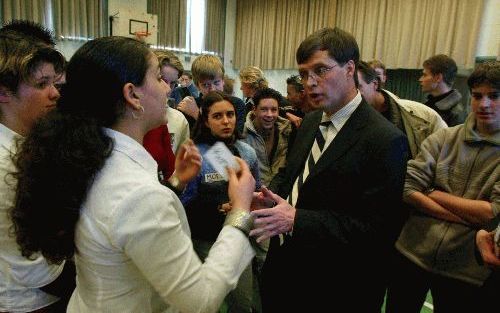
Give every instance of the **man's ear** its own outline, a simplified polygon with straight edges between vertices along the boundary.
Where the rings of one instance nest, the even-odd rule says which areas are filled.
[[[141,106],[140,102],[140,98],[135,86],[131,83],[127,83],[123,86],[122,93],[123,91],[123,96],[125,100],[126,104],[132,106],[133,109],[137,109]]]
[[[10,99],[12,95],[12,93],[9,89],[4,86],[0,86],[0,103],[5,103],[10,102]]]
[[[434,76],[435,82],[439,83],[442,82],[443,82],[443,74],[441,73],[436,74]]]
[[[346,73],[354,79],[354,75],[357,75],[355,69],[355,64],[353,60],[350,60],[345,63]]]

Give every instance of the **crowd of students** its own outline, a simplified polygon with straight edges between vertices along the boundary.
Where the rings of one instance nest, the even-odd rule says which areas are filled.
[[[362,62],[355,37],[339,28],[324,28],[306,37],[297,50],[298,74],[287,79],[287,98],[269,86],[262,70],[252,65],[239,72],[244,101],[224,91],[228,80],[221,60],[215,55],[198,55],[188,72],[172,52],[150,50],[143,42],[123,37],[103,37],[86,42],[68,61],[54,48],[53,34],[36,23],[15,20],[0,28],[0,291],[0,312],[217,312],[224,302],[228,312],[379,312],[387,293],[386,312],[419,312],[430,289],[436,312],[482,311],[495,306],[500,285],[498,246],[494,228],[500,227],[500,61],[479,64],[467,80],[472,95],[470,109],[453,85],[458,67],[450,57],[436,54],[425,61],[419,82],[429,97],[425,104],[403,99],[385,89],[386,69],[381,61]],[[240,170],[227,168],[227,180],[204,156],[216,142],[222,142],[235,157]]]

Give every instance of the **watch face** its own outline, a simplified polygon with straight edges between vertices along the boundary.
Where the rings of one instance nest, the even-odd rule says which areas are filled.
[[[169,180],[170,183],[172,187],[176,188],[177,190],[180,184],[180,182],[177,176],[176,175],[172,175]]]

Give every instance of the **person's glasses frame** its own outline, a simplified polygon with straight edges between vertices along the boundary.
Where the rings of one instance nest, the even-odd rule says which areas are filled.
[[[335,64],[331,66],[322,65],[315,68],[311,71],[300,71],[299,74],[300,79],[302,83],[308,82],[309,78],[313,78],[316,82],[321,80],[325,78],[328,73],[336,67],[339,65]]]

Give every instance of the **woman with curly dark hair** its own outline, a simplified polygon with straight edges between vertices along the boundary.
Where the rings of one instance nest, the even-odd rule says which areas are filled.
[[[38,253],[32,254],[30,259],[26,259],[21,253],[12,232],[13,222],[9,214],[15,195],[15,178],[12,174],[15,169],[12,158],[16,151],[16,142],[26,136],[37,119],[55,107],[57,100],[60,96],[56,86],[64,68],[65,61],[62,55],[44,42],[44,38],[51,38],[49,33],[37,24],[24,21],[15,21],[0,30],[0,312],[37,312],[41,310],[51,312],[58,307],[64,307],[71,293],[56,293],[53,289],[43,290],[49,286],[54,286],[61,283],[70,289],[74,289],[74,268],[69,263],[60,265],[48,264],[45,258]],[[38,36],[27,35],[23,30],[29,30]],[[68,280],[60,279],[68,276]]]
[[[87,42],[76,52],[67,66],[66,83],[56,109],[38,122],[21,146],[17,159],[18,190],[12,215],[15,223],[17,239],[25,256],[30,256],[39,251],[49,260],[56,263],[74,256],[77,269],[77,286],[68,305],[68,312],[215,312],[254,254],[247,237],[251,222],[248,212],[255,183],[246,165],[240,161],[242,170],[239,176],[230,169],[229,195],[238,209],[227,217],[225,226],[205,263],[201,263],[192,247],[189,228],[183,207],[174,193],[159,183],[157,176],[157,164],[142,146],[143,137],[148,131],[165,123],[165,105],[169,87],[161,79],[157,57],[142,43],[125,37],[104,37]],[[201,159],[195,146],[190,142],[183,146],[178,154],[176,165],[177,188],[181,189],[199,170]]]

